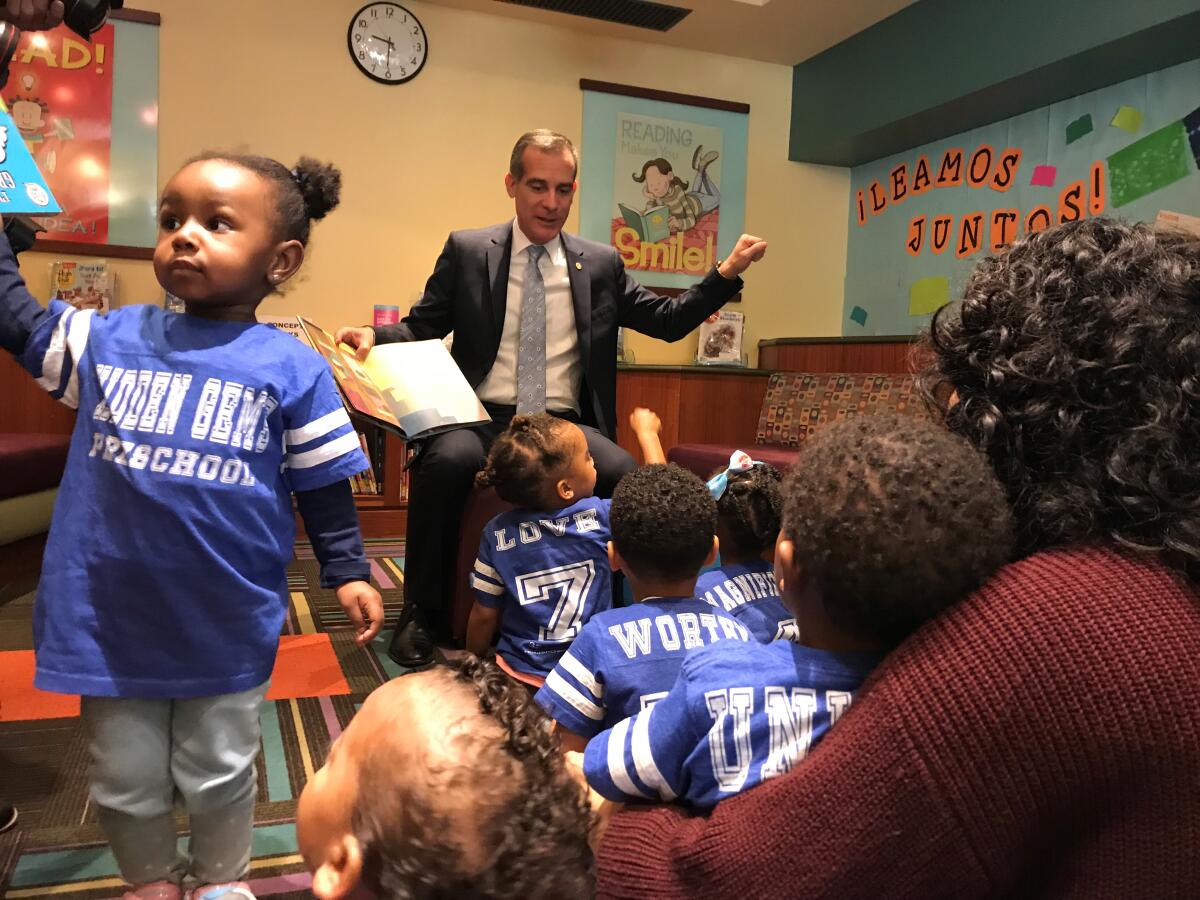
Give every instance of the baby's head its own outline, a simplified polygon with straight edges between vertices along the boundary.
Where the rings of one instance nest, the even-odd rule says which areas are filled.
[[[695,580],[701,568],[715,558],[716,504],[705,483],[692,473],[676,465],[668,463],[643,467],[623,477],[614,490],[610,512],[611,541],[610,558],[613,566],[628,575],[635,594],[662,594],[659,588]]]
[[[1005,496],[986,458],[940,424],[910,416],[882,414],[850,418],[818,430],[805,441],[798,460],[783,484],[783,520],[774,563],[786,605],[799,615],[801,636],[830,627],[839,633],[885,648],[896,644],[944,609],[964,598],[1011,558],[1013,543],[1011,516]],[[805,615],[820,620],[821,629],[806,629]]]
[[[382,900],[465,897],[542,898],[590,896],[594,878],[588,839],[591,817],[582,788],[567,772],[549,721],[523,689],[492,663],[469,657],[451,667],[440,667],[392,680],[374,691],[331,750],[325,764],[308,783],[300,799],[297,827],[301,851],[313,875],[313,894],[322,900],[354,896],[364,888]]]
[[[520,508],[544,511],[554,511],[591,496],[596,484],[596,470],[583,431],[572,423],[546,413],[514,416],[507,430],[492,443],[484,468],[476,476],[476,487],[493,486],[502,499]]]
[[[731,460],[729,468],[722,468],[707,484],[717,501],[718,521],[717,531],[722,564],[745,563],[767,556],[773,551],[779,531],[783,504],[780,484],[782,477],[778,470],[766,463],[750,463],[749,457],[740,451]]]

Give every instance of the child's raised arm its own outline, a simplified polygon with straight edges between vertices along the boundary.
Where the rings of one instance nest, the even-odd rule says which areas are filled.
[[[30,336],[50,314],[29,292],[20,273],[7,236],[2,233],[3,223],[0,219],[0,346],[18,358],[23,354],[29,341]]]
[[[644,465],[661,464],[667,462],[659,435],[661,428],[660,418],[653,411],[646,408],[638,407],[633,410],[630,417],[630,424],[641,449]]]

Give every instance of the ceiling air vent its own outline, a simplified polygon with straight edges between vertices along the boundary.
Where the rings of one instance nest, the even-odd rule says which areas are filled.
[[[690,13],[690,9],[644,0],[496,0],[515,5],[576,15],[594,19],[664,32],[670,29]]]

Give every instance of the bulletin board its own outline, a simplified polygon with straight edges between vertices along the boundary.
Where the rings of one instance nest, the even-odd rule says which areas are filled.
[[[961,296],[969,271],[983,255],[1000,251],[1022,234],[1070,220],[1099,215],[1146,221],[1200,218],[1200,61],[1192,61],[1133,79],[851,169],[849,232],[842,330],[848,336],[919,333],[940,306]]]

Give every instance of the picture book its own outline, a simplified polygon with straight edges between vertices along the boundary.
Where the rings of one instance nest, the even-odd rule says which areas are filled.
[[[50,283],[50,299],[63,300],[80,309],[93,309],[102,314],[107,313],[113,305],[115,290],[115,278],[106,261],[80,262],[69,260],[51,262]]]
[[[640,241],[646,243],[654,243],[666,239],[670,236],[669,219],[669,209],[665,206],[656,206],[642,214],[622,203],[617,203],[626,224],[635,230]]]
[[[62,211],[33,159],[22,138],[21,133],[4,103],[0,99],[0,215],[35,215],[40,216],[53,215]]]
[[[360,362],[349,347],[336,345],[332,335],[302,316],[300,322],[309,342],[327,361],[351,411],[365,417],[411,441],[415,439],[459,427],[489,422],[490,418],[441,340],[392,343],[374,347],[365,361]]]
[[[697,362],[707,364],[745,365],[742,349],[742,342],[744,323],[744,313],[722,310],[701,324],[699,331]]]

